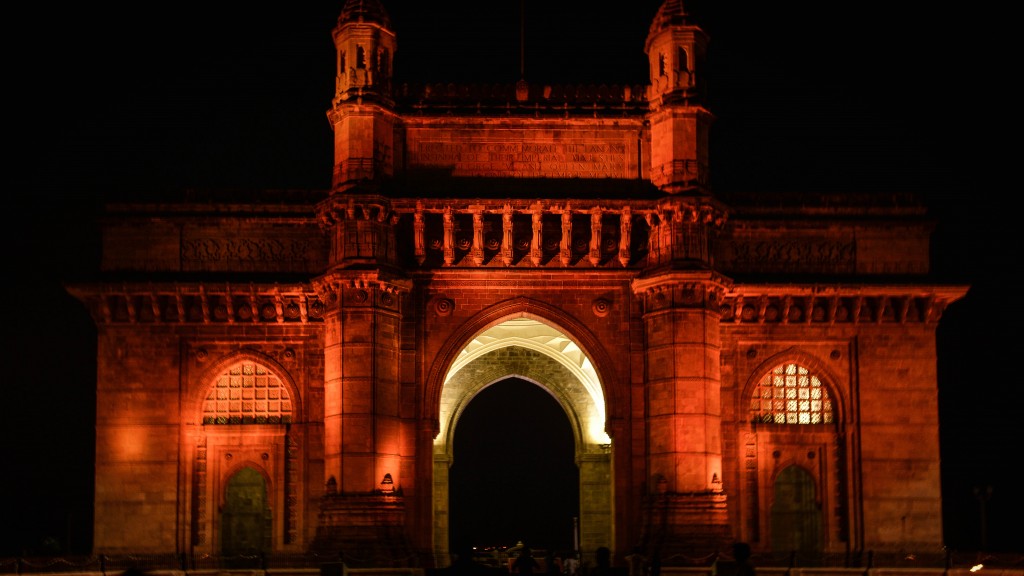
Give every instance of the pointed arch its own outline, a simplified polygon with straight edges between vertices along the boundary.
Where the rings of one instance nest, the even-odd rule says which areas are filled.
[[[425,420],[435,424],[434,435],[438,434],[442,425],[440,418],[441,397],[449,372],[470,342],[485,331],[506,321],[521,318],[537,320],[569,337],[587,359],[600,386],[603,403],[606,408],[605,418],[609,420],[627,417],[624,399],[619,397],[619,386],[608,385],[608,378],[615,373],[610,355],[594,334],[583,324],[562,310],[550,305],[525,297],[518,297],[494,305],[467,322],[450,336],[440,349],[429,369],[426,381],[425,401],[423,407]],[[613,428],[606,426],[609,431]]]
[[[304,421],[303,404],[298,387],[286,368],[270,356],[254,350],[240,350],[226,355],[214,362],[198,376],[193,386],[184,412],[185,420],[193,424],[204,424],[204,416],[211,394],[215,393],[219,381],[224,377],[230,377],[233,369],[248,364],[262,368],[261,376],[274,378],[279,386],[282,394],[286,394],[290,403],[286,408],[290,415],[290,422]],[[288,422],[281,421],[258,422],[253,423],[283,424]],[[279,414],[283,407],[279,405],[272,409]],[[256,414],[255,406],[250,414]],[[268,397],[266,401],[274,401]]]
[[[773,480],[772,486],[771,521],[770,530],[771,546],[774,551],[815,552],[822,550],[822,512],[819,502],[819,491],[813,473],[800,466],[792,464],[780,469]]]
[[[239,466],[233,467],[226,476],[221,492],[220,518],[220,543],[221,553],[229,555],[248,554],[272,550],[273,517],[272,498],[273,491],[270,480],[263,467],[253,462],[242,462]]]
[[[531,299],[519,297],[492,306],[467,322],[444,342],[429,369],[425,384],[424,421],[433,423],[432,437],[433,461],[431,474],[433,478],[432,507],[434,552],[441,555],[447,554],[449,543],[449,470],[454,458],[453,438],[459,415],[479,392],[504,378],[515,377],[539,386],[553,397],[565,412],[575,438],[575,463],[579,470],[580,493],[589,495],[581,499],[579,519],[580,549],[590,551],[614,538],[612,447],[609,420],[622,417],[616,412],[627,409],[616,395],[618,387],[605,382],[602,375],[615,373],[609,354],[586,326],[564,311]],[[628,454],[629,446],[623,446],[624,454]]]
[[[816,376],[829,395],[832,405],[834,421],[830,423],[841,428],[845,422],[849,421],[848,404],[841,388],[838,384],[841,380],[830,370],[824,362],[812,354],[795,348],[791,348],[770,356],[751,371],[741,393],[738,398],[737,414],[743,415],[742,419],[749,421],[752,399],[761,384],[762,379],[780,365],[794,364],[807,370],[810,375]]]

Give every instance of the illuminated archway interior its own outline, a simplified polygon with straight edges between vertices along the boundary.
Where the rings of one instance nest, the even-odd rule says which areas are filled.
[[[591,361],[573,338],[558,328],[536,319],[520,317],[502,322],[480,333],[465,346],[446,374],[439,405],[439,432],[434,441],[434,537],[436,550],[447,550],[449,530],[449,470],[454,458],[454,435],[460,416],[473,398],[488,386],[510,377],[515,377],[537,385],[551,395],[565,413],[574,438],[576,463],[579,468],[580,490],[580,533],[595,542],[579,541],[582,550],[610,542],[612,537],[611,484],[611,440],[605,431],[605,408],[603,388]]]
[[[479,376],[484,373],[493,375],[512,363],[494,353],[510,347],[533,352],[563,369],[556,382],[543,382],[525,373],[516,374],[543,386],[557,396],[561,395],[560,402],[571,412],[570,419],[578,420],[577,443],[600,445],[610,444],[610,439],[605,431],[605,406],[602,388],[591,361],[575,342],[560,330],[537,320],[526,318],[515,318],[501,323],[479,334],[462,350],[446,375],[439,413],[441,432],[435,439],[435,446],[446,445],[458,413],[478,390],[497,379],[481,382]],[[497,377],[511,374],[510,369]]]

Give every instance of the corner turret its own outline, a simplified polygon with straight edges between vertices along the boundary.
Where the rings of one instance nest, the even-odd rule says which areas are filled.
[[[669,103],[677,101],[702,102],[706,95],[706,83],[703,76],[706,60],[708,37],[704,31],[693,23],[681,0],[666,0],[659,9],[651,24],[645,45],[645,52],[649,59],[651,85],[649,99],[654,103]]]
[[[394,104],[392,96],[393,58],[397,47],[396,36],[391,28],[390,17],[378,0],[346,0],[332,34],[336,50],[336,88],[331,108],[327,113],[334,135],[334,162],[332,184],[332,193],[350,192],[355,187],[369,189],[394,173]]]
[[[651,135],[651,181],[665,193],[676,195],[710,196],[708,166],[708,136],[713,117],[703,104],[705,94],[703,76],[708,38],[701,28],[693,24],[681,0],[665,0],[653,19],[644,48],[649,60],[651,83],[648,88],[649,116]]]
[[[346,0],[332,34],[336,50],[336,90],[334,104],[350,99],[371,98],[380,98],[390,101],[393,71],[392,59],[397,47],[395,34],[391,29],[390,17],[378,0]]]

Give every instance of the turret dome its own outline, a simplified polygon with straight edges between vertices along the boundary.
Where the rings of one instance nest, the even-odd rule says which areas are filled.
[[[358,22],[367,23],[376,23],[386,28],[390,28],[390,18],[387,12],[379,0],[346,0],[338,19],[338,26],[348,23]]]
[[[672,26],[684,26],[690,24],[689,19],[689,15],[684,6],[683,0],[665,0],[659,9],[652,21],[649,32],[648,37],[655,35],[658,32]]]

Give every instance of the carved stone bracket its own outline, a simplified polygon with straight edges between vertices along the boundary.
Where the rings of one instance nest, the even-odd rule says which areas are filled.
[[[717,313],[721,312],[726,293],[732,283],[727,278],[711,271],[698,271],[694,272],[676,272],[634,280],[633,291],[643,299],[645,311],[649,312],[667,308],[693,308],[709,310]]]
[[[320,300],[330,309],[340,306],[374,306],[397,309],[401,301],[401,296],[409,291],[411,283],[405,280],[382,277],[375,272],[366,273],[333,273],[313,281],[313,286]]]

